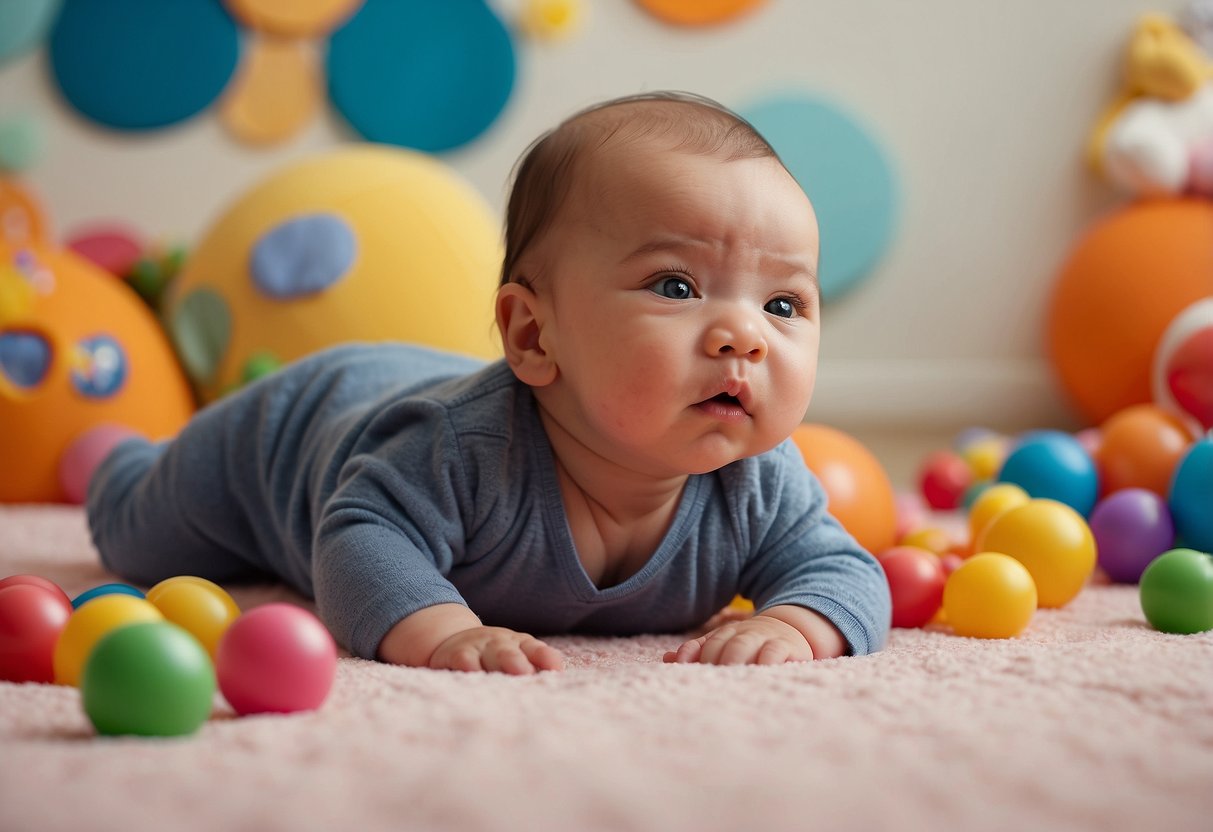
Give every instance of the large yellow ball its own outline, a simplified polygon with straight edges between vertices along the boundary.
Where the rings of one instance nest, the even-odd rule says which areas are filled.
[[[84,666],[93,649],[103,636],[123,626],[136,623],[164,620],[162,614],[149,602],[141,598],[123,594],[109,594],[94,598],[81,606],[71,615],[56,644],[53,657],[54,674],[56,683],[66,685],[79,686]]]
[[[1030,573],[1021,563],[1010,556],[994,552],[981,552],[968,559],[950,575],[944,589],[943,608],[946,620],[957,635],[980,638],[1011,638],[1022,632],[1028,624],[1037,606],[1037,589]]]
[[[1087,582],[1096,565],[1097,555],[1094,537],[1082,516],[1067,505],[1049,499],[1033,499],[996,517],[985,529],[975,543],[975,550],[999,552],[1013,557],[1026,567],[1035,581],[1040,606],[1054,608],[1063,606],[1075,597]]]
[[[147,592],[147,600],[155,606],[166,619],[188,631],[205,647],[213,660],[216,655],[219,641],[230,626],[241,614],[239,607],[224,589],[211,581],[193,576],[176,576],[156,584]]]
[[[267,367],[278,366],[340,342],[402,340],[486,358],[497,357],[500,347],[494,329],[493,299],[501,263],[500,225],[484,198],[450,168],[431,156],[399,148],[364,143],[329,152],[286,167],[251,189],[224,212],[206,234],[165,296],[165,319],[184,364],[203,401],[211,401]]]

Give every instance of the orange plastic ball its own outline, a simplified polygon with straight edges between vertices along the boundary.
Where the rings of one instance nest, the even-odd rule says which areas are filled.
[[[1127,408],[1112,416],[1101,426],[1102,442],[1095,458],[1100,472],[1102,491],[1107,494],[1126,488],[1142,488],[1152,491],[1165,499],[1168,495],[1170,484],[1175,468],[1194,439],[1180,419],[1155,405],[1143,404]]]
[[[1080,592],[1093,572],[1096,564],[1096,546],[1094,537],[1083,517],[1068,505],[1050,499],[1033,499],[1023,505],[1007,510],[988,524],[974,545],[975,551],[1001,553],[1016,559],[1026,567],[1034,580],[1040,607],[1056,608],[1064,606]]]
[[[861,443],[844,432],[818,424],[802,424],[792,433],[792,438],[810,469],[820,480],[828,496],[828,510],[868,552],[879,552],[892,546],[895,542],[897,517],[895,494],[887,473],[875,456]]]
[[[1206,294],[1213,283],[1213,201],[1206,199],[1141,200],[1117,211],[1094,226],[1080,240],[1061,269],[1050,297],[1046,327],[1048,353],[1056,374],[1075,407],[1092,423],[1099,423],[1128,406],[1151,401],[1151,366],[1156,345],[1174,316]]]

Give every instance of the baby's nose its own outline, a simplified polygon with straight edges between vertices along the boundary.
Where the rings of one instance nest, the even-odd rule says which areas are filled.
[[[752,360],[760,360],[766,357],[767,344],[759,329],[753,321],[740,316],[732,320],[721,321],[710,328],[705,335],[704,344],[706,352],[712,357],[723,356],[733,356],[742,357]]]

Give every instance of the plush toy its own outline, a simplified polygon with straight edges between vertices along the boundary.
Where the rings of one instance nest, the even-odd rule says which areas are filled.
[[[182,360],[205,402],[292,360],[341,341],[405,340],[488,358],[497,355],[492,302],[501,256],[498,223],[483,197],[449,168],[430,156],[388,146],[356,145],[318,155],[278,171],[243,195],[222,215],[193,250],[180,276],[168,286],[161,309]]]
[[[1190,192],[1213,194],[1213,64],[1199,46],[1172,20],[1157,13],[1142,17],[1130,41],[1126,54],[1124,88],[1116,101],[1103,115],[1092,135],[1089,148],[1090,159],[1095,168],[1112,183],[1135,195],[1172,195]]]

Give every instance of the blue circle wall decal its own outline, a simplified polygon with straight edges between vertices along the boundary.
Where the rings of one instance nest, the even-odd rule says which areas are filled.
[[[368,0],[360,11],[331,37],[327,62],[330,97],[336,107],[366,139],[431,152],[453,149],[474,140],[496,119],[511,95],[515,74],[514,45],[503,23],[482,0]]]
[[[60,0],[4,0],[0,5],[0,64],[36,46],[50,27],[60,6]]]
[[[227,84],[238,62],[239,42],[237,26],[217,0],[66,0],[50,37],[49,51],[52,71],[66,99],[84,115],[107,126],[131,130],[153,129],[183,121],[210,105]]]
[[[812,94],[794,93],[771,97],[739,110],[769,141],[813,203],[819,222],[821,237],[820,281],[824,300],[837,299],[865,278],[885,253],[894,235],[900,199],[895,173],[885,152],[867,129],[841,108]]]

